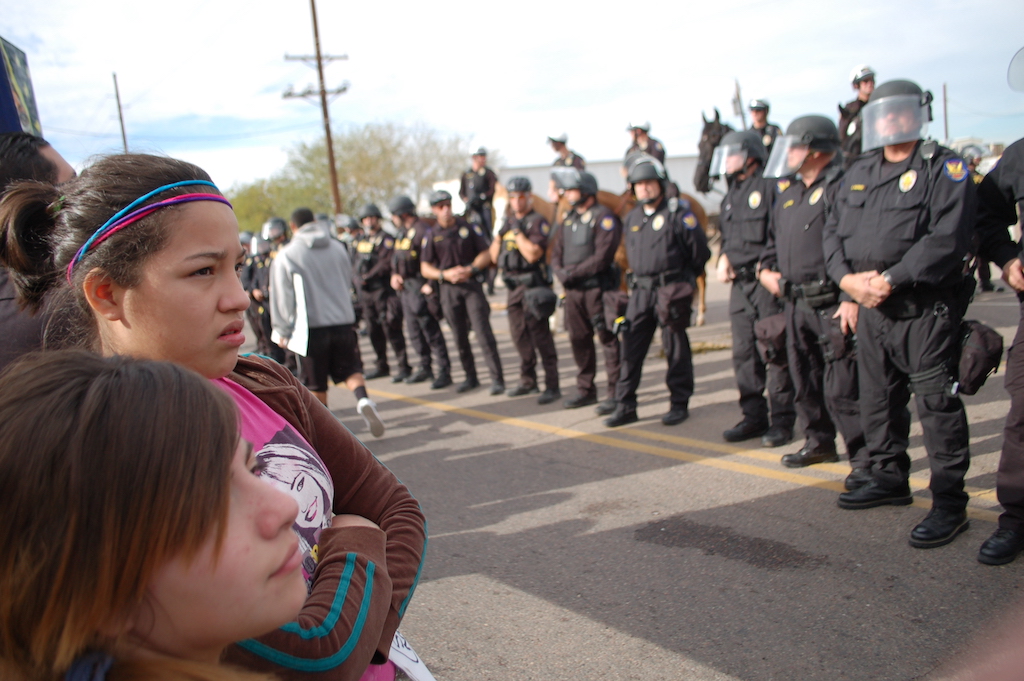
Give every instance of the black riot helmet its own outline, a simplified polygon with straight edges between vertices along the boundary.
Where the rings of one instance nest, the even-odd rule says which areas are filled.
[[[557,188],[562,190],[575,189],[579,189],[582,195],[587,196],[593,196],[597,194],[598,190],[598,184],[596,178],[590,173],[581,171],[574,167],[560,167],[553,170],[551,176],[555,183]]]
[[[361,228],[361,226],[350,216],[346,214],[340,214],[336,219],[336,223],[339,230],[348,230]]]
[[[261,233],[261,237],[268,241],[274,242],[287,235],[288,229],[287,224],[283,218],[277,217],[272,217],[262,225]]]
[[[452,199],[452,195],[448,192],[444,190],[435,190],[430,195],[428,200],[431,207],[433,207],[445,202],[451,203]]]
[[[867,151],[885,146],[914,141],[926,138],[928,122],[932,120],[931,110],[932,94],[928,91],[924,91],[914,82],[907,80],[892,80],[876,86],[867,103],[862,110],[863,150]]]
[[[416,208],[410,197],[403,195],[391,199],[388,203],[388,209],[391,214],[396,216],[405,215],[416,215]]]
[[[839,137],[837,128],[831,119],[820,115],[807,115],[795,119],[786,130],[786,134],[778,139],[765,166],[764,176],[778,178],[788,176],[798,172],[809,152],[821,151],[827,153],[836,153],[839,148]]]
[[[757,160],[763,165],[767,159],[767,152],[760,135],[752,130],[730,132],[725,135],[714,151],[709,171],[709,176],[714,177],[724,176],[729,177],[741,172],[746,166],[747,159],[752,158]],[[735,161],[736,157],[740,157],[740,161]]]
[[[376,217],[380,219],[383,217],[378,207],[373,203],[368,203],[360,210],[358,217],[360,221],[368,217]]]
[[[633,160],[629,167],[627,178],[631,191],[635,191],[635,183],[652,179],[659,183],[661,190],[660,195],[652,199],[647,199],[641,202],[648,205],[659,200],[666,192],[668,177],[664,166],[655,158],[646,154],[641,154]]]
[[[524,176],[511,177],[506,188],[509,193],[523,193],[532,192],[532,185],[530,179]]]

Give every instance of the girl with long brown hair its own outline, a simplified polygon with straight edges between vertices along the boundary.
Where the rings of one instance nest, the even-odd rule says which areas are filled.
[[[182,161],[149,155],[118,155],[100,159],[60,189],[37,181],[11,185],[0,203],[0,259],[7,265],[24,304],[32,307],[49,294],[54,317],[47,332],[48,340],[89,348],[105,355],[117,354],[172,361],[200,373],[230,395],[239,410],[242,436],[252,443],[258,459],[272,462],[276,452],[302,451],[305,461],[294,473],[317,469],[316,479],[325,481],[323,498],[304,508],[303,524],[295,529],[308,539],[302,566],[311,592],[297,620],[259,638],[242,641],[227,651],[226,658],[250,669],[275,672],[284,678],[358,680],[372,661],[384,662],[417,580],[426,541],[424,517],[410,491],[283,367],[259,356],[238,357],[243,338],[243,314],[250,302],[236,275],[243,259],[237,222],[229,204],[202,169]],[[294,495],[297,487],[276,476],[267,480]]]
[[[100,356],[82,350],[34,354],[11,366],[0,378],[0,575],[0,677],[20,681],[53,681],[60,678],[117,681],[164,679],[217,680],[252,678],[218,665],[222,650],[234,641],[264,633],[293,619],[306,599],[299,544],[291,528],[299,508],[292,497],[257,479],[251,446],[239,437],[236,409],[229,397],[192,372],[170,363]]]

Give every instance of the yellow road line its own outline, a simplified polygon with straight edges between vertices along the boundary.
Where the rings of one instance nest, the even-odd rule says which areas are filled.
[[[777,480],[805,487],[813,487],[838,492],[846,491],[842,482],[824,479],[785,470],[777,470],[730,460],[708,457],[687,451],[667,448],[603,435],[594,434],[514,417],[506,416],[376,389],[368,390],[373,395],[474,418],[613,447],[764,478]],[[675,436],[658,434],[634,428],[618,431],[676,444],[683,444],[702,449],[730,454],[750,454],[753,450]],[[972,518],[995,522],[999,516],[997,512],[972,507],[967,510]],[[931,508],[930,500],[915,497],[913,505],[924,508]],[[912,480],[912,485],[916,490],[928,487]],[[772,456],[758,451],[758,459]]]

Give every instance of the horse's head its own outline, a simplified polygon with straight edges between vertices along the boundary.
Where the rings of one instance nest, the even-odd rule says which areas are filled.
[[[734,130],[730,125],[721,122],[719,110],[715,107],[715,118],[709,120],[702,114],[704,125],[698,145],[699,154],[694,177],[694,186],[700,193],[707,193],[710,189],[710,180],[708,175],[713,151],[719,144],[723,136]]]

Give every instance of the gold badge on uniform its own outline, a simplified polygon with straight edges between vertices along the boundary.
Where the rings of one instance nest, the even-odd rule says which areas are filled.
[[[762,139],[763,143],[766,148],[772,145],[772,138],[770,134],[765,134]]]
[[[866,185],[862,184],[853,184],[850,188],[851,191],[863,191],[866,189]]]
[[[814,190],[810,196],[809,201],[809,205],[815,205],[820,200],[822,196],[824,191],[824,187],[819,187]]]
[[[762,196],[760,192],[755,190],[749,195],[748,200],[748,204],[751,209],[755,209],[759,207],[761,203]]]
[[[656,231],[660,230],[664,226],[665,220],[664,215],[657,215],[654,219],[652,224],[652,228]]]
[[[464,227],[461,227],[458,232],[459,236],[464,239],[468,237],[469,236],[469,232],[468,228]]]
[[[591,219],[592,215],[592,213],[589,209],[588,211],[584,213],[581,217],[581,222],[585,223],[589,223]]]
[[[910,169],[901,175],[898,184],[900,191],[904,193],[908,192],[915,186],[918,174],[916,170]]]
[[[786,191],[790,186],[792,182],[788,179],[780,179],[777,183],[777,190],[780,194]]]

